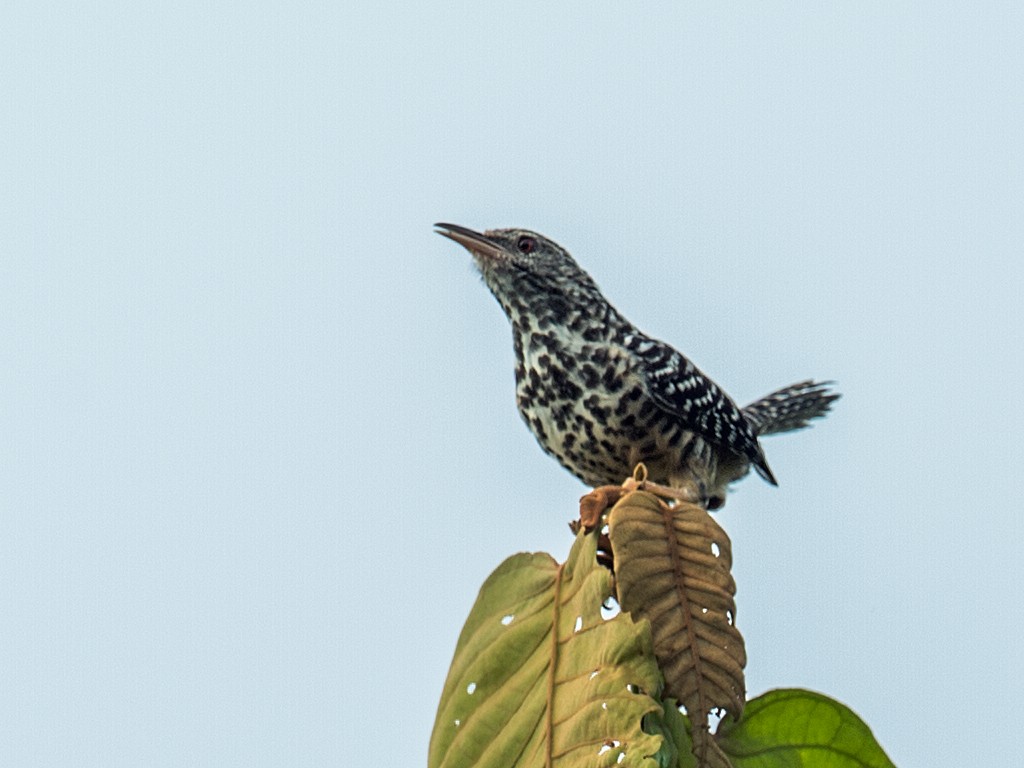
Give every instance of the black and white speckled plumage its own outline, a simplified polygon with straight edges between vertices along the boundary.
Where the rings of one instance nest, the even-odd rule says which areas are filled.
[[[485,282],[512,323],[516,365],[516,390],[518,410],[542,447],[582,481],[590,485],[617,484],[630,475],[637,462],[644,462],[653,481],[693,489],[697,497],[713,508],[723,504],[727,485],[745,475],[752,466],[769,483],[776,484],[757,436],[795,429],[826,413],[837,396],[822,385],[807,381],[778,391],[741,410],[724,391],[674,348],[640,332],[611,306],[595,284],[562,247],[534,232],[520,229],[500,229],[479,233],[456,225],[438,224],[439,232],[469,249]]]

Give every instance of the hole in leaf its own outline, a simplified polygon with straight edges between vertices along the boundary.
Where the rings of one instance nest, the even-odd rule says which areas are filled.
[[[620,752],[616,760],[616,764],[620,764],[624,761],[625,757],[625,751],[623,750],[624,751]]]
[[[712,734],[716,733],[718,727],[720,723],[727,715],[727,711],[722,708],[716,708],[709,711],[708,722],[708,729]]]
[[[590,674],[590,675],[588,679],[591,680],[598,676],[600,670],[596,669]]]
[[[471,682],[467,687],[466,692],[467,690],[467,694],[472,695],[475,693],[476,687],[477,687],[475,682]]]
[[[505,615],[501,620],[502,625],[507,626],[512,623],[514,619],[514,615]]]
[[[616,616],[621,612],[620,608],[617,602],[610,598],[609,600],[601,606],[601,613],[602,619],[606,621],[610,620]]]
[[[608,705],[606,701],[604,702],[602,702],[601,706],[602,710],[608,711]]]
[[[726,611],[726,616],[728,623],[730,626],[734,625],[734,617],[732,611]]]
[[[716,557],[720,557],[720,548],[718,544],[712,541],[711,546],[711,550],[712,554]]]
[[[631,683],[626,685],[627,692],[637,695],[643,695],[644,693],[643,689],[639,686]]]
[[[582,616],[577,616],[574,627],[574,633],[578,632],[582,629],[583,625],[583,620]]]
[[[455,719],[454,722],[455,727],[458,728],[461,724],[461,720],[459,719]]]

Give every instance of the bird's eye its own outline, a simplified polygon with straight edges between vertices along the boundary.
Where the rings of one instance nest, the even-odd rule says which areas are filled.
[[[537,242],[533,237],[525,236],[521,236],[517,241],[516,246],[519,251],[524,254],[529,254],[535,251],[537,247]]]

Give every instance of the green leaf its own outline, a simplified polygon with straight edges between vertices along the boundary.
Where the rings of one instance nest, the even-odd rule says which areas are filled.
[[[878,744],[867,725],[847,707],[821,694],[799,689],[778,689],[747,702],[742,717],[738,723],[726,720],[720,723],[716,740],[736,768],[895,768]]]
[[[428,762],[429,768],[491,767],[643,766],[647,768],[677,766],[676,749],[661,723],[663,706],[654,698],[661,686],[647,623],[636,624],[623,612],[609,620],[602,619],[600,607],[611,594],[611,575],[595,561],[597,534],[579,534],[566,563],[561,565],[545,554],[518,554],[503,562],[485,582],[460,636],[440,702],[431,740]]]
[[[657,725],[664,730],[659,732],[665,733],[667,739],[675,745],[677,752],[677,761],[673,763],[667,763],[673,768],[698,768],[696,758],[692,750],[692,725],[688,718],[680,712],[674,699],[669,699],[664,702],[663,718]]]

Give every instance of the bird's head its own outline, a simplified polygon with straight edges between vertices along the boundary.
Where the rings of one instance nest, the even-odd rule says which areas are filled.
[[[515,228],[488,230],[482,233],[455,224],[437,223],[438,233],[460,244],[469,250],[484,280],[513,322],[525,313],[562,320],[572,312],[581,310],[590,304],[604,301],[597,286],[566,250],[553,241],[533,231]]]

